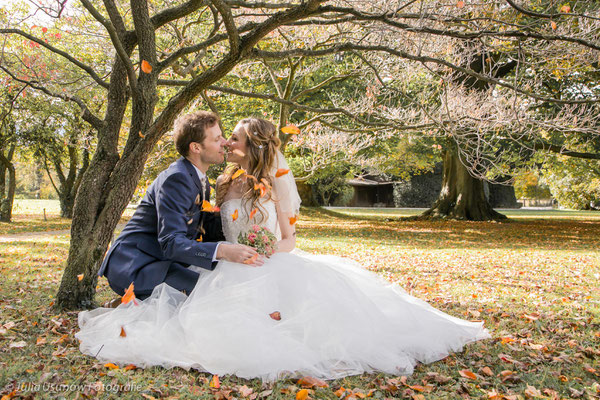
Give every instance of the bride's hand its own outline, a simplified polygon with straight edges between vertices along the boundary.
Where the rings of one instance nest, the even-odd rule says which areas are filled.
[[[264,261],[262,257],[258,254],[254,248],[245,245],[237,244],[231,244],[223,243],[218,246],[217,257],[218,260],[223,259],[231,262],[244,263],[250,266],[255,266],[255,267],[263,265]]]

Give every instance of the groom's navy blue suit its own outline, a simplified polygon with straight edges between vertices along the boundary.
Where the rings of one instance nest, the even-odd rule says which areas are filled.
[[[212,261],[217,247],[216,241],[224,240],[220,218],[213,213],[201,212],[202,198],[209,200],[210,186],[206,180],[204,196],[198,174],[191,162],[182,157],[172,164],[156,178],[147,190],[146,194],[128,223],[108,252],[99,271],[100,276],[106,276],[112,289],[122,295],[133,281],[136,296],[146,298],[158,284],[164,282],[177,289],[190,293],[195,285],[199,275],[186,267],[193,264],[212,271],[217,263]],[[197,241],[200,231],[204,231],[202,242]]]

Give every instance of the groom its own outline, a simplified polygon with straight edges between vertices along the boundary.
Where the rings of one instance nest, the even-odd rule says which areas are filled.
[[[202,202],[210,200],[210,188],[206,173],[209,165],[224,162],[225,141],[221,132],[217,115],[210,112],[198,111],[180,117],[175,123],[173,137],[176,148],[181,157],[158,176],[150,186],[134,214],[108,252],[99,270],[99,275],[107,278],[111,288],[121,296],[132,282],[136,297],[142,299],[148,297],[156,286],[164,282],[176,289],[189,295],[196,284],[199,274],[187,268],[192,264],[212,271],[220,259],[241,263],[257,254],[252,247],[224,242],[219,214],[202,211]],[[262,265],[262,258],[258,257],[250,266]],[[118,303],[115,298],[112,305]]]

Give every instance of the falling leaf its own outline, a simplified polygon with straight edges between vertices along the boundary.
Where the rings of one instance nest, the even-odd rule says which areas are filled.
[[[191,218],[191,219],[187,221],[187,225],[188,225],[192,224],[193,220],[193,218]]]
[[[300,130],[297,126],[293,125],[288,125],[282,128],[281,129],[282,132],[288,134],[300,134]]]
[[[468,370],[460,370],[459,373],[462,377],[475,380],[477,379],[477,376],[472,372]]]
[[[122,298],[121,300],[122,304],[126,304],[135,299],[134,288],[134,286],[133,281],[129,286]]]
[[[263,197],[266,193],[267,191],[265,186],[262,182],[254,185],[254,190],[259,190],[260,192],[260,197]]]
[[[198,242],[202,242],[203,240],[203,236],[201,235],[195,240]]]
[[[465,2],[461,0],[459,0],[457,3],[457,7],[459,8],[463,8],[465,6]]]
[[[288,169],[278,169],[275,175],[276,178],[280,177],[284,175],[285,175],[291,171]]]
[[[214,210],[213,206],[211,205],[209,201],[205,200],[202,202],[202,206],[201,211],[206,212],[213,212]]]
[[[119,369],[119,367],[113,363],[108,363],[104,364],[104,367],[115,370],[118,369]]]
[[[276,311],[269,314],[269,316],[273,319],[277,321],[281,320],[281,315],[279,311]]]
[[[45,33],[49,30],[45,27],[43,27],[42,30],[43,33]]]
[[[242,262],[245,264],[247,264],[249,265],[253,263],[258,259],[258,254],[256,254]]]
[[[289,221],[290,225],[294,225],[297,221],[298,220],[298,216],[294,215],[296,216],[289,217]]]
[[[142,139],[146,137],[146,135],[144,134],[142,134],[141,130],[139,133],[139,137],[143,138]]]
[[[250,212],[249,217],[249,219],[252,219],[254,217],[258,210],[259,209],[255,208]]]
[[[553,21],[551,21],[551,26],[553,30],[556,30],[557,28],[557,24]]]
[[[297,384],[303,387],[304,388],[310,388],[317,387],[324,388],[329,386],[326,382],[320,379],[310,376],[305,376],[303,377],[297,381]]]
[[[239,212],[238,214],[238,209],[236,209],[233,213],[232,215],[231,213],[232,221],[236,221],[238,218]]]
[[[78,282],[79,281],[83,280],[84,276],[84,274],[81,274],[77,275]]]
[[[220,384],[219,376],[217,375],[213,375],[211,380],[209,384],[209,387],[214,388],[220,388],[221,385]]]
[[[239,169],[233,174],[231,179],[233,180],[237,178],[246,173],[247,172],[243,169]]]
[[[146,60],[142,60],[141,67],[141,68],[143,72],[148,74],[151,73],[153,68],[152,67]]]
[[[563,13],[569,13],[571,12],[571,8],[569,4],[566,4],[562,6],[560,10]]]
[[[125,331],[123,327],[121,327],[120,337],[125,337],[127,336]]]
[[[297,392],[296,396],[296,400],[305,400],[307,399],[309,394],[307,389],[301,389],[301,390]]]

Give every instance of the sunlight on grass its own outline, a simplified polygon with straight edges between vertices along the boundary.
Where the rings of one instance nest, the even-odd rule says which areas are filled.
[[[593,398],[597,397],[600,366],[600,223],[595,214],[577,212],[568,217],[561,210],[538,217],[526,210],[518,210],[511,221],[503,223],[456,221],[407,221],[386,214],[338,210],[304,209],[298,224],[298,247],[304,251],[337,255],[354,259],[391,282],[397,283],[411,294],[454,316],[472,320],[484,320],[494,339],[468,345],[465,350],[430,365],[419,365],[414,374],[405,380],[382,374],[362,375],[329,382],[329,388],[310,389],[310,399],[336,399],[334,392],[342,387],[377,398],[449,399],[462,398],[493,398],[494,393],[525,399],[530,386],[540,391],[542,398]],[[221,377],[221,389],[209,388],[210,374],[179,369],[111,370],[95,359],[81,355],[73,335],[77,330],[77,314],[57,311],[51,307],[68,252],[68,235],[50,236],[0,243],[0,304],[2,308],[0,335],[3,356],[0,360],[0,389],[12,381],[37,383],[50,382],[69,384],[79,382],[89,386],[79,391],[80,396],[110,398],[170,397],[213,399],[225,390],[231,398],[241,398],[249,389],[259,399],[293,399],[300,388],[293,380],[280,380],[273,385],[231,377]],[[129,383],[140,389],[115,393],[99,391],[98,382],[105,385]],[[103,278],[98,281],[97,300],[103,302],[115,296]],[[67,398],[77,396],[77,392],[61,393]],[[464,377],[464,371],[473,372],[475,378]]]

